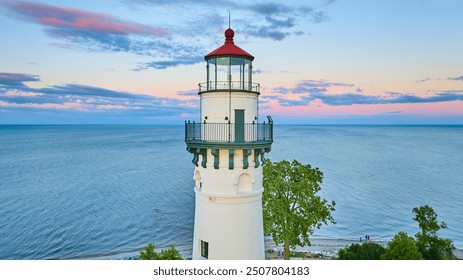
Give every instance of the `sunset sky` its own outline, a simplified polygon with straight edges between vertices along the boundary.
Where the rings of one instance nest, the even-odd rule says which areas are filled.
[[[253,81],[260,83],[259,111],[261,118],[271,114],[276,124],[463,124],[463,1],[453,0],[392,0],[388,1],[334,0],[279,1],[195,0],[176,1],[164,0],[37,1],[29,2],[0,0],[0,124],[181,124],[186,120],[199,120],[199,100],[197,84],[206,80],[204,55],[223,44],[230,11],[235,44],[255,56]]]

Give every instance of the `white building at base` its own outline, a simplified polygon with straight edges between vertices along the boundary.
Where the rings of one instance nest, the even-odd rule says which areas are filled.
[[[262,164],[264,160],[264,154],[270,151],[273,140],[273,122],[269,116],[263,123],[258,123],[258,99],[260,92],[260,85],[252,82],[252,62],[254,57],[234,44],[234,31],[230,28],[225,31],[225,44],[205,56],[207,64],[207,81],[199,84],[201,110],[199,122],[185,122],[185,139],[188,151],[193,154],[193,162],[196,167],[194,173],[196,202],[192,259],[216,259],[220,260],[233,259],[239,260],[252,259],[265,259],[262,207]]]

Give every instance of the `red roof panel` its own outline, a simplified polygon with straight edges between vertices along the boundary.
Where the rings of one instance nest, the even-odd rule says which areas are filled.
[[[225,56],[230,56],[228,55],[237,56],[243,56],[248,58],[252,60],[254,59],[254,56],[253,56],[247,52],[235,45],[233,41],[234,34],[233,30],[229,28],[225,31],[225,35],[226,39],[224,44],[215,50],[206,55],[205,58],[206,60],[212,57]]]

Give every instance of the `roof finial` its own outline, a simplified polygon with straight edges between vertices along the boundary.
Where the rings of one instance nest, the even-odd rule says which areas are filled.
[[[225,43],[228,44],[230,43],[233,44],[234,31],[230,28],[231,24],[231,14],[229,10],[229,27],[225,32],[225,36],[226,38]]]

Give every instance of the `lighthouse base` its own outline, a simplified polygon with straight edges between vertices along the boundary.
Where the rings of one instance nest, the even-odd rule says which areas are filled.
[[[258,191],[244,194],[225,196],[221,193],[220,196],[198,190],[196,190],[196,199],[194,232],[193,249],[192,259],[197,260],[205,259],[218,260],[261,260],[265,259],[265,254],[262,211],[262,191]]]

